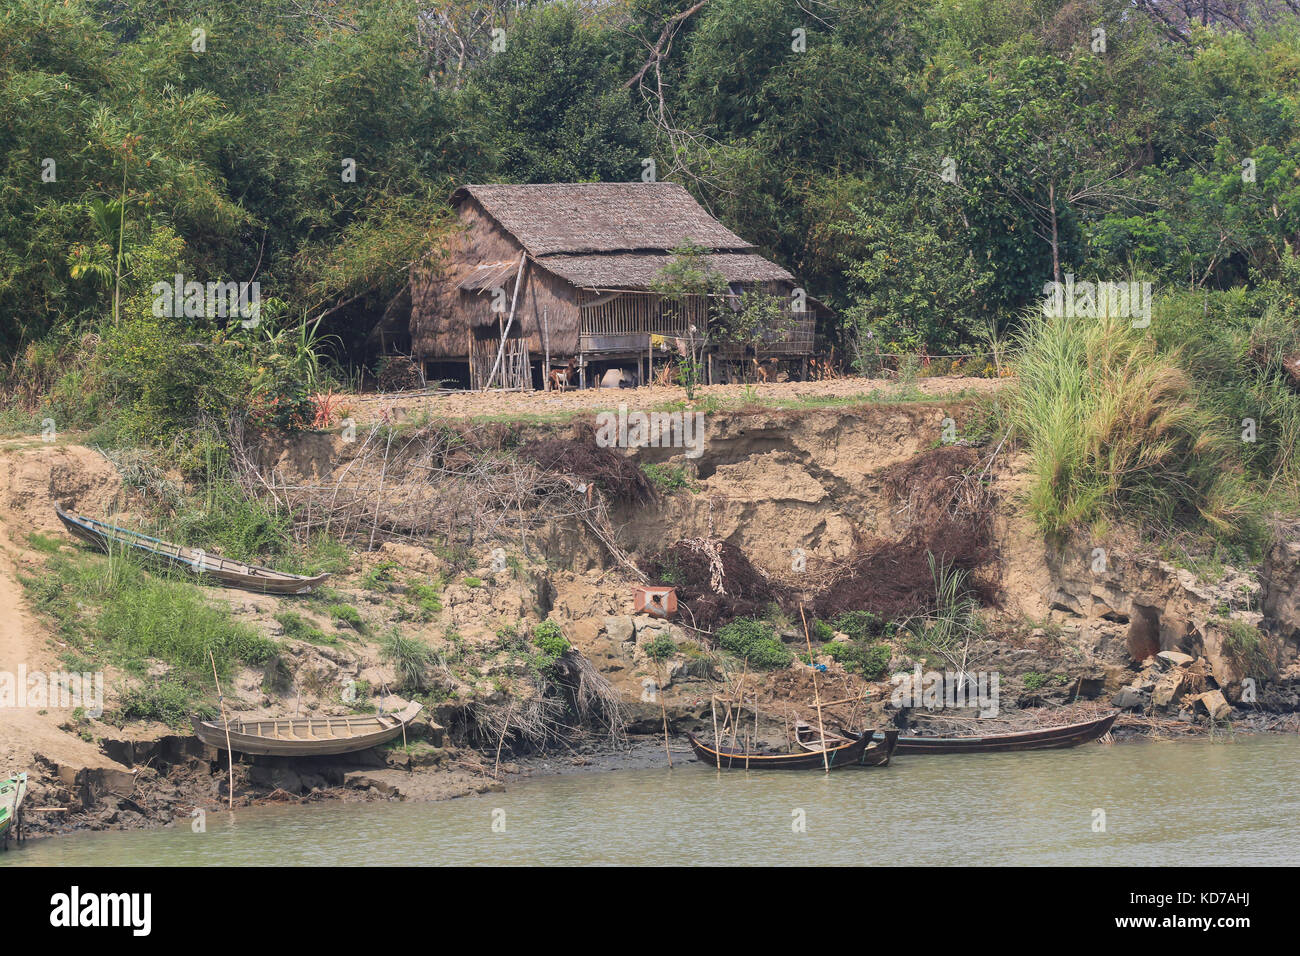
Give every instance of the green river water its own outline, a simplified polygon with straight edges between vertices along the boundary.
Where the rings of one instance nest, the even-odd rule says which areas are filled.
[[[900,758],[884,769],[845,769],[833,773],[716,771],[681,754],[676,767],[542,776],[511,782],[505,792],[435,803],[330,804],[259,808],[207,814],[205,833],[193,833],[189,822],[156,831],[88,834],[31,841],[0,855],[0,866],[129,865],[610,864],[986,864],[1251,865],[1300,864],[1300,738],[1288,735],[1173,742],[1128,742],[1046,752]],[[1105,812],[1105,832],[1097,830],[1097,809]]]

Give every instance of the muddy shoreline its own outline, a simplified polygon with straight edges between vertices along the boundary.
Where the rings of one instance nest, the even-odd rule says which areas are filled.
[[[636,735],[617,747],[604,740],[578,742],[567,750],[502,760],[494,776],[493,755],[457,747],[429,748],[424,759],[405,751],[354,762],[370,766],[346,765],[344,783],[313,787],[300,795],[272,785],[274,781],[313,783],[325,768],[306,760],[235,764],[235,808],[326,803],[434,802],[506,790],[513,784],[537,777],[618,772],[668,767],[669,760],[662,735]],[[147,830],[189,825],[210,815],[227,812],[228,767],[223,759],[218,766],[205,760],[207,767],[176,764],[164,775],[140,767],[132,791],[126,795],[90,787],[91,808],[55,814],[27,812],[24,823],[25,839],[46,839],[93,832]],[[1189,723],[1169,734],[1167,729],[1135,722],[1117,724],[1112,735],[1114,742],[1216,738],[1229,742],[1238,736],[1300,732],[1300,714],[1283,721],[1267,715],[1242,720],[1227,729]],[[684,735],[673,735],[669,742],[673,767],[696,762]]]

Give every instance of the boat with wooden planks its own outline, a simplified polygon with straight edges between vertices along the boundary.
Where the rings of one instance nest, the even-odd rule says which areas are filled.
[[[56,505],[56,514],[70,534],[107,553],[114,546],[132,549],[152,560],[189,569],[224,586],[273,594],[300,594],[308,592],[326,580],[330,575],[303,576],[243,563],[209,554],[202,550],[181,546],[84,516],[69,514]]]
[[[882,766],[888,763],[897,741],[897,731],[887,731],[881,741],[873,741],[871,730],[857,738],[852,739],[828,737],[825,752],[820,748],[801,748],[795,752],[769,751],[751,751],[729,747],[711,747],[691,734],[687,734],[690,744],[699,762],[722,769],[831,769],[847,766]]]
[[[857,735],[829,730],[822,731],[802,721],[795,724],[797,745],[806,751],[820,753],[824,739],[827,746],[834,746],[859,739]],[[863,754],[862,764],[868,766],[887,765],[890,759],[897,750],[900,739],[900,732],[896,730],[873,732],[872,744]]]
[[[1097,739],[1109,732],[1118,715],[1118,711],[1098,719],[1044,729],[991,735],[952,737],[933,737],[899,736],[895,753],[899,755],[1005,752],[1045,749],[1064,749]],[[817,730],[804,725],[796,728],[800,744],[816,742]],[[851,732],[841,730],[833,734],[827,732],[827,740],[857,740]],[[875,732],[876,741],[882,740],[881,732]]]
[[[27,773],[18,773],[5,780],[0,782],[0,848],[7,848],[8,840],[16,831],[16,825],[21,818],[21,807],[27,788]]]
[[[397,737],[422,709],[421,703],[411,702],[401,711],[388,714],[352,715],[334,717],[282,718],[227,722],[207,722],[194,718],[192,723],[195,734],[204,743],[219,749],[248,754],[295,757],[328,756],[355,752],[380,745]]]

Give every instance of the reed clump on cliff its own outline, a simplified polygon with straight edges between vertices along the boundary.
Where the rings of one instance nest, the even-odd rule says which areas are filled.
[[[1166,531],[1197,525],[1225,538],[1244,537],[1255,531],[1261,503],[1244,476],[1238,444],[1243,415],[1210,397],[1185,370],[1186,348],[1180,344],[1163,348],[1128,319],[1110,317],[1087,319],[1037,315],[1029,318],[1019,341],[1023,349],[1017,368],[1019,381],[1010,411],[1017,435],[1031,453],[1033,479],[1026,504],[1044,533],[1058,540],[1108,514],[1130,519],[1147,528]]]

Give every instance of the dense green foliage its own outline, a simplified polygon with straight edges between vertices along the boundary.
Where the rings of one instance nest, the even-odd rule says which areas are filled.
[[[184,319],[182,329],[144,328],[151,284],[180,272],[204,281],[253,279],[297,316],[321,313],[352,349],[398,290],[405,270],[446,227],[448,190],[463,181],[635,181],[650,173],[684,182],[727,223],[791,269],[876,346],[950,349],[1008,325],[1055,274],[1150,278],[1166,288],[1222,289],[1285,277],[1300,214],[1300,35],[1290,14],[1252,21],[1249,35],[1227,21],[1179,32],[1118,0],[845,0],[811,9],[795,0],[710,0],[675,25],[662,55],[642,69],[667,20],[687,6],[668,0],[622,0],[597,6],[499,0],[238,2],[13,0],[0,15],[0,146],[6,186],[0,195],[0,347],[12,357],[41,342],[70,343],[87,330],[100,331],[120,378],[165,415],[171,378],[213,371],[217,393],[242,366],[169,346],[185,339],[217,353],[240,353],[224,321]],[[155,382],[135,382],[139,353],[169,360]]]
[[[1172,22],[1118,0],[840,0],[811,7],[793,0],[616,0],[598,5],[497,0],[311,0],[249,4],[225,0],[11,0],[0,18],[0,428],[34,431],[49,416],[59,429],[99,426],[101,443],[171,445],[186,476],[205,473],[209,430],[235,411],[259,426],[296,430],[320,425],[312,395],[374,361],[373,329],[393,304],[411,264],[433,253],[452,223],[446,199],[454,185],[476,181],[680,181],[730,227],[797,275],[808,290],[838,311],[819,331],[864,369],[878,368],[881,352],[981,352],[1016,342],[1028,349],[1017,421],[1040,471],[1034,511],[1050,531],[1062,531],[1118,507],[1171,527],[1191,521],[1249,536],[1265,490],[1295,496],[1300,413],[1283,362],[1296,347],[1300,270],[1300,20],[1288,9]],[[1155,322],[1101,341],[1091,319],[1036,319],[1045,282],[1069,278],[1154,284]],[[179,274],[200,282],[260,282],[262,308],[254,325],[218,315],[159,316],[154,285]],[[759,346],[776,305],[751,293],[716,333]],[[266,552],[278,531],[259,516],[213,505],[212,515],[233,516],[230,553]],[[719,286],[684,246],[663,281],[668,297]],[[1234,438],[1246,418],[1258,425],[1254,443]]]

